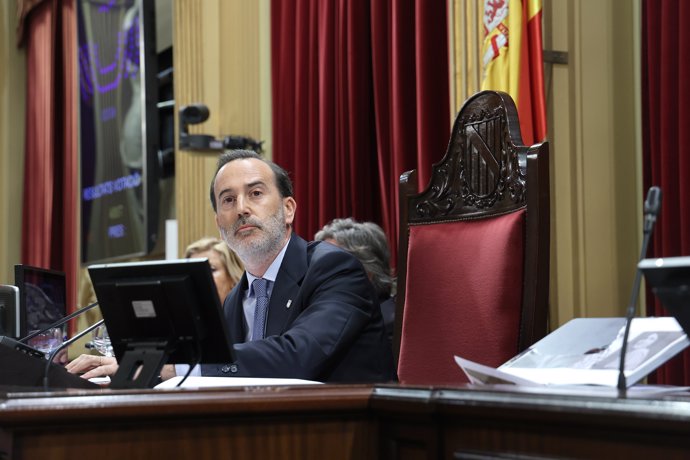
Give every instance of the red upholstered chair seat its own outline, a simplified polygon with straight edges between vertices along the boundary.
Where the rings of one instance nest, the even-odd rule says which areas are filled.
[[[518,333],[521,319],[523,252],[525,213],[523,209],[509,214],[485,219],[410,226],[407,268],[407,290],[403,319],[398,371],[398,377],[402,383],[428,384],[452,384],[467,380],[453,359],[453,353],[488,366],[498,366],[518,352]]]

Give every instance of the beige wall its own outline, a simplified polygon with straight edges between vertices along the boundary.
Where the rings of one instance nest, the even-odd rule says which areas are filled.
[[[633,279],[641,232],[641,147],[639,131],[639,14],[637,2],[607,0],[544,0],[544,48],[568,52],[568,64],[547,65],[546,79],[549,116],[549,136],[552,143],[552,290],[551,301],[552,327],[573,317],[592,316],[623,316]]]
[[[14,284],[13,266],[20,262],[20,255],[23,179],[24,164],[23,160],[24,144],[25,92],[26,64],[24,50],[18,50],[15,45],[16,11],[15,2],[3,1],[0,4],[0,284]]]
[[[174,31],[175,99],[178,110],[188,104],[200,102],[209,106],[210,116],[205,123],[191,127],[189,132],[208,134],[218,137],[229,135],[247,135],[259,140],[270,140],[270,113],[269,2],[265,0],[248,2],[243,0],[175,0],[173,13]],[[217,153],[193,153],[177,149],[176,154],[176,209],[178,224],[178,250],[180,254],[187,244],[202,236],[217,235],[208,193],[210,180],[214,173]],[[270,141],[263,145],[270,156]]]

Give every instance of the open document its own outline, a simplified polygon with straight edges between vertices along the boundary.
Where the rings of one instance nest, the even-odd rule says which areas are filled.
[[[496,369],[455,356],[455,360],[473,384],[510,383],[524,385],[599,385],[616,387],[618,380],[620,353],[625,326],[625,318],[578,318],[570,321]],[[673,317],[654,317],[650,318],[635,318],[632,322],[626,355],[625,375],[628,386],[635,384],[688,346],[690,342],[683,330]]]

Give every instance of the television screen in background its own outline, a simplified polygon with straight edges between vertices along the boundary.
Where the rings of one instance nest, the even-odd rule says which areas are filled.
[[[151,252],[160,238],[160,201],[158,163],[157,59],[155,41],[155,2],[138,0],[116,0],[107,2],[90,0],[78,0],[78,44],[81,174],[82,262],[86,263],[143,256]]]

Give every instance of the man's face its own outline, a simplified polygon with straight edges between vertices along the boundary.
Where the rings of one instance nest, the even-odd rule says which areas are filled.
[[[214,192],[217,205],[216,222],[222,237],[245,263],[264,259],[270,255],[276,255],[282,248],[288,236],[288,225],[292,223],[294,218],[295,202],[292,197],[281,198],[273,172],[267,164],[257,159],[237,159],[226,164],[219,170],[214,183]]]

